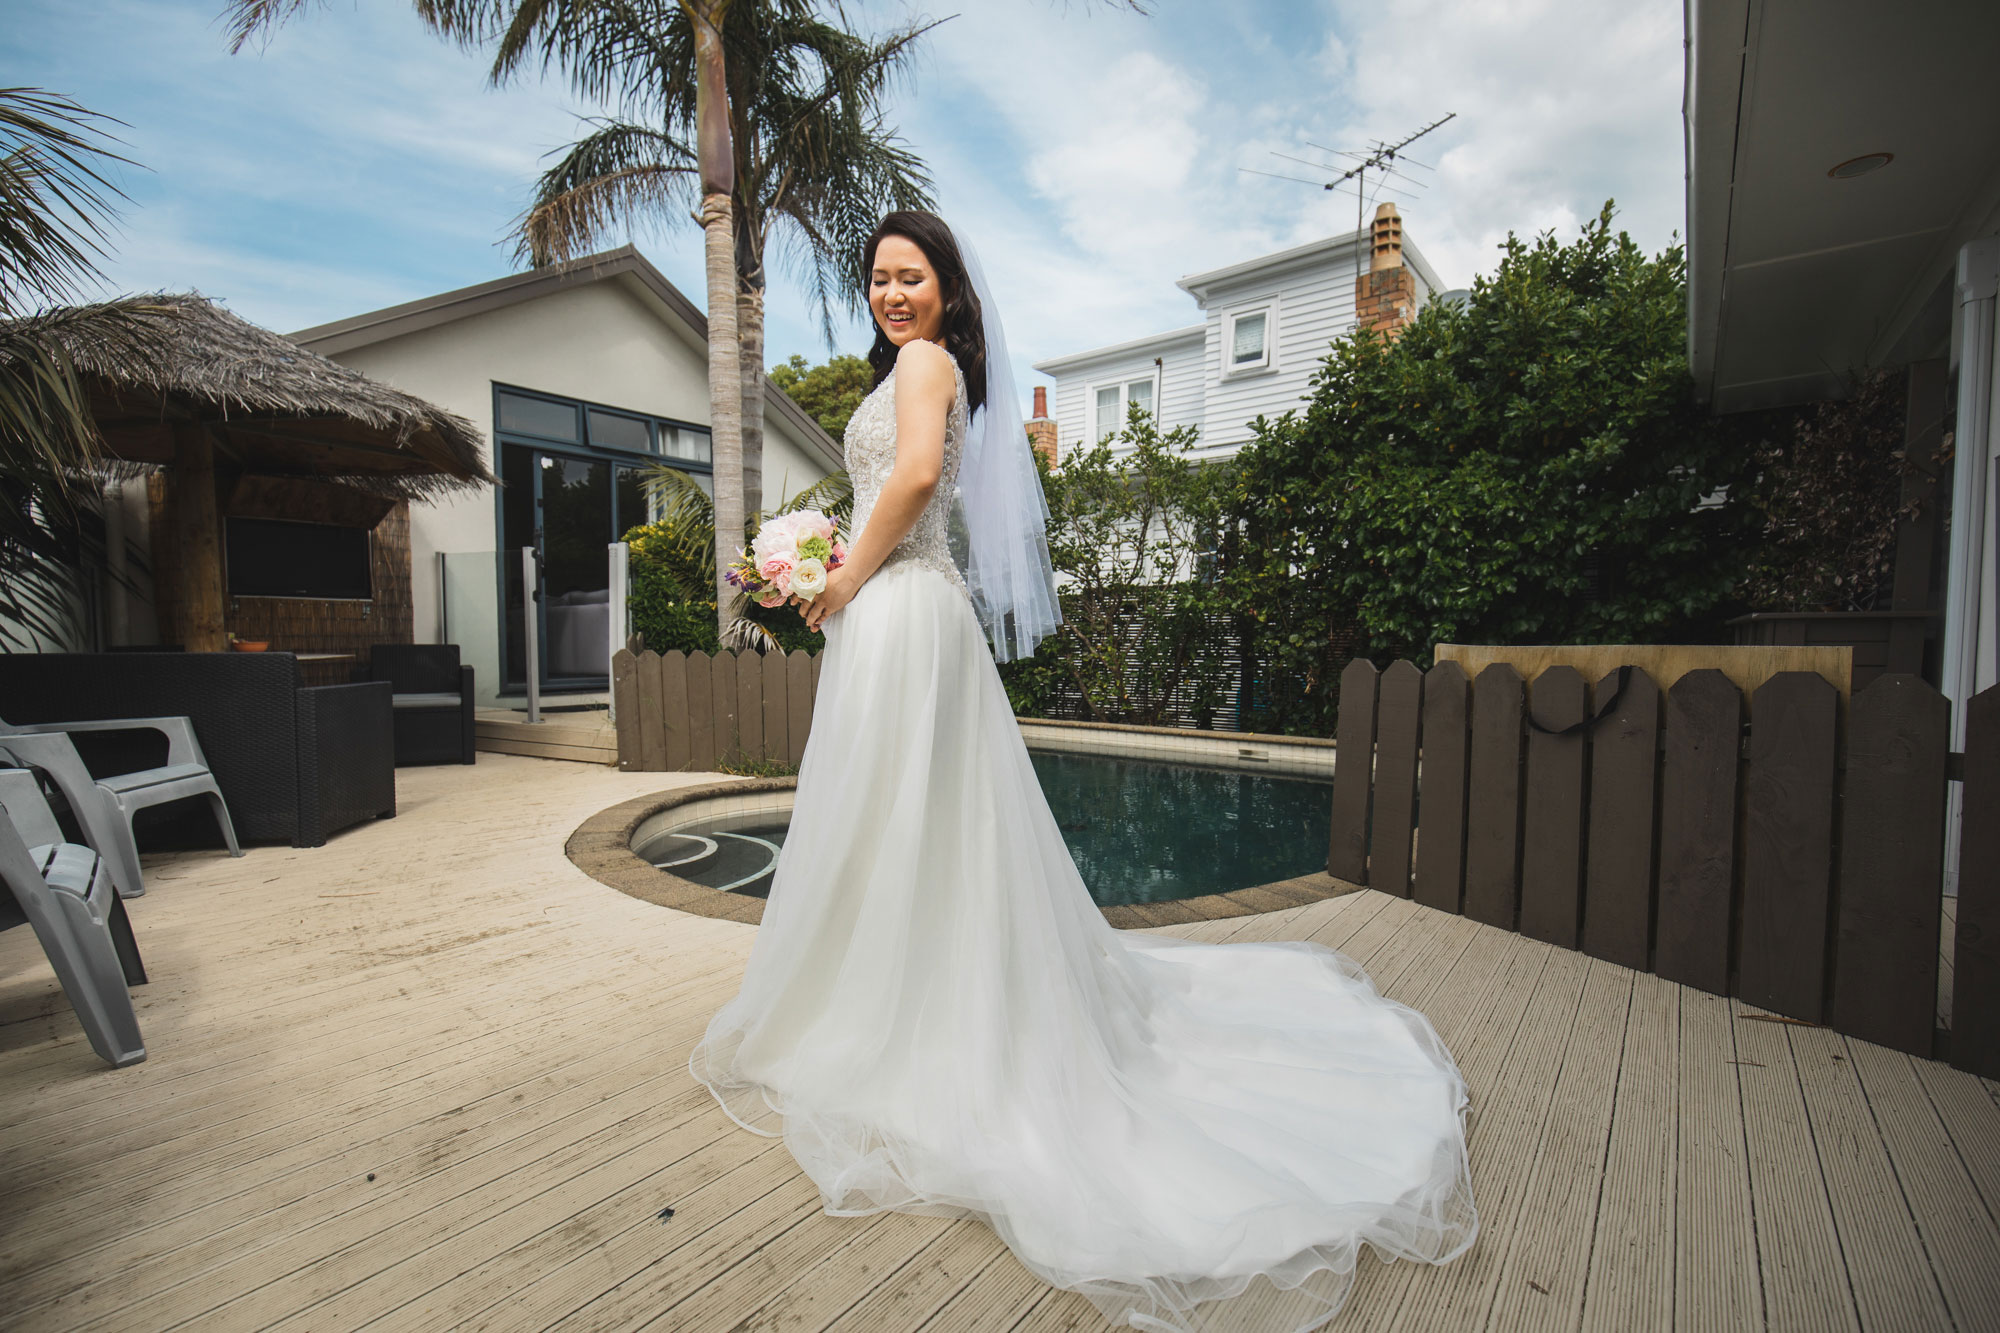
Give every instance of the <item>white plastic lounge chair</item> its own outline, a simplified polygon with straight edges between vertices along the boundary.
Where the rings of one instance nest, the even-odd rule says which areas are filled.
[[[36,736],[148,729],[162,732],[170,747],[166,766],[91,779],[115,812],[119,833],[100,839],[81,808],[77,815],[97,844],[99,853],[113,860],[112,878],[121,896],[137,896],[145,891],[131,825],[137,810],[196,795],[207,796],[232,857],[243,855],[224,799],[195,738],[191,721],[184,716],[61,722],[13,726],[0,719],[0,748],[31,747]],[[55,765],[23,755],[20,760],[49,770],[74,806],[79,801]]]
[[[65,842],[32,772],[0,769],[0,875],[11,892],[13,912],[0,902],[0,925],[31,924],[95,1052],[116,1068],[144,1061],[146,1054],[127,986],[147,981],[129,921],[101,858],[89,848]]]
[[[110,794],[101,788],[88,770],[68,736],[59,733],[25,734],[17,732],[0,738],[0,764],[11,762],[21,767],[41,770],[54,784],[81,825],[85,842],[102,857],[120,898],[141,896],[145,891],[138,853],[131,826]]]

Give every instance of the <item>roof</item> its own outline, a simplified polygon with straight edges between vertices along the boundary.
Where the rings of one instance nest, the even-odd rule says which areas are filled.
[[[47,322],[49,338],[65,346],[90,395],[92,412],[109,454],[136,462],[169,463],[174,457],[173,429],[199,423],[210,428],[226,451],[244,469],[268,475],[323,476],[364,480],[372,490],[402,498],[418,498],[474,482],[490,482],[478,429],[462,417],[370,378],[243,319],[197,293],[158,293],[124,300],[149,325],[143,349],[64,333],[89,323],[64,317],[85,311],[54,311],[28,318]]]
[[[652,297],[702,345],[706,346],[708,331],[706,315],[630,244],[546,268],[535,269],[298,331],[291,336],[299,342],[329,356],[545,296],[566,287],[614,279],[631,281]],[[766,380],[765,412],[782,418],[798,438],[832,470],[845,466],[840,445],[802,408],[778,387]]]
[[[1366,253],[1372,241],[1372,225],[1354,232],[1345,232],[1219,268],[1185,276],[1175,284],[1203,303],[1211,289],[1256,277],[1268,276],[1291,267],[1305,267],[1331,259],[1340,251],[1359,249]],[[1404,259],[1433,291],[1442,288],[1443,284],[1409,238],[1406,227],[1403,244]]]
[[[1372,237],[1372,227],[1359,232],[1343,233],[1213,270],[1186,276],[1175,283],[1206,306],[1207,297],[1215,288],[1245,280],[1279,274],[1289,268],[1304,268],[1333,259],[1338,253]],[[1032,368],[1050,374],[1064,373],[1101,360],[1110,360],[1204,335],[1207,325],[1203,323],[1123,342],[1069,354],[1032,363]],[[1403,244],[1403,257],[1434,294],[1444,286],[1406,233]]]
[[[1719,412],[1760,408],[1840,395],[1849,372],[1946,354],[1949,336],[1952,273],[1960,246],[2000,228],[2000,119],[1992,111],[1992,71],[2000,62],[2000,5],[1962,3],[1927,7],[1924,20],[1873,0],[1829,0],[1803,7],[1734,0],[1689,0],[1685,97],[1689,360],[1699,394]],[[1894,155],[1880,170],[1838,179],[1832,168],[1875,153]]]
[[[1089,350],[1034,362],[1032,369],[1052,374],[1076,368],[1092,361],[1114,358],[1199,339],[1205,334],[1206,324],[1196,324],[1178,329]]]

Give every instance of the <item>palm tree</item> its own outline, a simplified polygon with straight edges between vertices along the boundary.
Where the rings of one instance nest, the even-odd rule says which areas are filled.
[[[73,305],[101,275],[96,267],[123,194],[104,174],[112,162],[130,162],[108,146],[117,142],[101,126],[122,123],[85,109],[67,97],[32,87],[0,87],[0,617],[29,642],[61,642],[75,631],[77,557],[106,467],[97,430],[77,370],[77,359],[152,358],[163,347],[162,308],[139,298]],[[0,635],[0,649],[17,646],[13,635]]]
[[[580,93],[619,106],[620,115],[600,119],[543,175],[518,227],[518,255],[538,267],[561,263],[598,247],[607,233],[697,204],[707,240],[713,422],[740,431],[740,466],[731,461],[732,442],[716,433],[717,541],[736,530],[723,479],[738,474],[744,510],[761,505],[763,491],[765,255],[775,231],[783,234],[816,296],[828,341],[835,337],[836,309],[862,309],[861,245],[883,211],[933,205],[924,165],[883,125],[878,104],[930,22],[914,23],[881,39],[865,39],[819,17],[805,0],[569,0],[561,4],[521,4],[497,40],[491,78],[499,84],[536,55],[567,69]],[[714,351],[718,340],[738,346],[733,370]],[[718,615],[726,642],[730,600],[718,591]],[[728,111],[719,128],[706,118],[718,104]],[[717,386],[738,385],[733,403]]]

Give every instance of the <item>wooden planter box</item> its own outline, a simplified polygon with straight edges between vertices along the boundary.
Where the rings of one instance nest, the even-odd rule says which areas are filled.
[[[1755,612],[1725,622],[1734,630],[1736,644],[1780,646],[1848,646],[1853,649],[1851,690],[1859,690],[1887,671],[1923,675],[1925,635],[1936,614],[1928,611],[1873,611],[1865,612]]]

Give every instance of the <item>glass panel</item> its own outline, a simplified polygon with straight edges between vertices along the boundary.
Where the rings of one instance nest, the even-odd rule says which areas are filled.
[[[635,452],[652,452],[651,426],[644,420],[601,411],[588,411],[590,442],[595,447]]]
[[[610,465],[604,462],[542,455],[541,465],[543,548],[543,621],[547,648],[546,673],[552,683],[564,678],[609,676],[609,590],[607,550],[613,524]]]
[[[1263,312],[1236,318],[1233,331],[1232,364],[1238,365],[1262,360],[1264,355],[1266,316]]]
[[[1150,414],[1153,409],[1153,384],[1151,379],[1132,382],[1128,387],[1128,401]]]
[[[500,583],[498,561],[511,558],[517,588],[519,575],[519,549],[510,552],[469,552],[445,554],[442,561],[443,642],[458,645],[462,664],[473,666],[476,696],[481,706],[494,706],[501,678],[499,656],[503,636],[497,619],[496,590]],[[517,602],[509,641],[520,637]]]
[[[613,526],[616,540],[623,540],[626,531],[651,521],[652,516],[644,489],[642,471],[637,467],[622,466],[617,468],[614,498],[616,509]]]
[[[660,425],[661,452],[674,459],[705,463],[712,463],[711,438],[709,431],[692,428],[677,428]]]
[[[1104,436],[1117,433],[1122,423],[1118,419],[1119,397],[1117,386],[1107,386],[1097,390],[1096,401],[1096,435],[1101,440]]]
[[[578,442],[578,412],[575,404],[551,402],[518,394],[503,392],[499,394],[499,428],[503,431],[521,433],[570,442]]]

